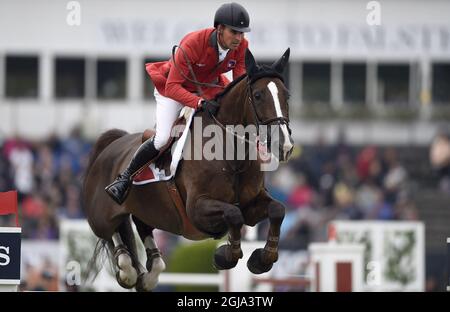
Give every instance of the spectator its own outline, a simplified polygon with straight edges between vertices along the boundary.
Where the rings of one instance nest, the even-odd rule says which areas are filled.
[[[450,135],[446,132],[442,131],[434,138],[431,144],[429,153],[430,161],[432,167],[435,171],[439,179],[439,189],[444,192],[450,194]]]
[[[401,165],[398,161],[396,152],[393,148],[389,148],[385,150],[384,157],[385,162],[387,166],[387,172],[384,179],[383,184],[385,189],[386,199],[391,205],[395,204],[397,198],[397,194],[405,187],[407,176],[406,170]]]
[[[16,141],[14,146],[10,147],[8,155],[8,159],[13,169],[14,183],[15,187],[21,195],[25,195],[30,193],[33,189],[33,156],[29,148],[24,142],[20,141]]]

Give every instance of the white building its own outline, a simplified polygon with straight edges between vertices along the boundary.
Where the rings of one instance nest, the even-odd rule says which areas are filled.
[[[347,0],[302,1],[286,0],[272,1],[240,0],[250,13],[252,32],[248,34],[251,49],[257,60],[267,62],[278,59],[287,47],[292,47],[288,73],[292,125],[296,142],[314,142],[321,132],[330,140],[336,139],[339,129],[343,130],[351,142],[411,143],[426,144],[450,114],[450,1],[391,0],[377,1]],[[138,132],[154,125],[154,103],[151,84],[144,67],[146,60],[163,60],[169,58],[171,49],[187,32],[211,25],[215,11],[224,1],[198,0],[193,1],[173,0],[160,1],[142,0],[89,0],[72,1],[50,0],[0,0],[0,137],[17,134],[33,138],[43,138],[53,132],[64,135],[80,122],[88,135],[94,137],[104,130],[114,127]]]

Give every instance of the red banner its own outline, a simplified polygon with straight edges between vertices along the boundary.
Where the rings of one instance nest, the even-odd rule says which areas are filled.
[[[16,214],[16,224],[17,228],[19,225],[18,218],[17,197],[17,191],[10,191],[6,192],[0,192],[0,215]]]

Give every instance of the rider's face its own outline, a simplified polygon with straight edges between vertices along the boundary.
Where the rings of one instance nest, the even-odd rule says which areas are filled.
[[[222,47],[226,49],[230,49],[233,50],[237,49],[244,37],[244,33],[242,32],[237,31],[225,26],[221,25],[219,27],[219,41]]]

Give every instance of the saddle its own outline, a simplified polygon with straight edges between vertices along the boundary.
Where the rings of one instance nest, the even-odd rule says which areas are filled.
[[[191,110],[187,109],[183,109],[180,114],[180,115],[175,121],[171,129],[171,135],[168,142],[160,149],[160,152],[156,158],[155,164],[159,169],[168,170],[172,159],[171,148],[176,141],[180,138],[184,130],[186,125],[186,121],[190,118],[189,114],[196,114]],[[151,129],[145,129],[142,135],[141,142],[143,143],[152,137],[156,134],[155,130]],[[138,177],[139,175],[135,176]]]
[[[180,137],[182,132],[178,133],[172,133],[172,135],[167,143],[161,148],[159,153],[154,163],[156,167],[168,173],[170,169],[170,165],[172,158],[171,149],[173,145],[176,141]],[[141,142],[143,143],[154,136],[156,134],[155,130],[151,129],[146,129],[143,133],[141,138]],[[146,179],[144,178],[148,173],[148,168],[145,168],[141,173],[135,176],[134,181],[137,181],[141,179]],[[175,122],[172,128],[172,132],[174,127],[176,126],[185,124],[185,121],[183,117],[179,117]]]
[[[182,135],[186,126],[186,123],[189,117],[187,115],[190,110],[185,110],[177,119],[173,124],[169,141],[160,149],[160,152],[155,161],[154,166],[161,171],[165,172],[166,176],[170,174],[171,168],[170,168],[172,161],[172,155],[171,151],[174,144]],[[161,182],[166,184],[167,189],[172,200],[177,209],[183,225],[183,232],[186,237],[203,237],[205,234],[196,229],[189,219],[186,212],[185,204],[180,194],[177,185],[176,187],[174,176],[173,177]],[[134,177],[134,181],[146,179],[151,175],[153,175],[148,165],[144,170]],[[146,129],[142,135],[142,143],[154,136],[156,132],[152,129]],[[185,127],[178,127],[183,126]]]

